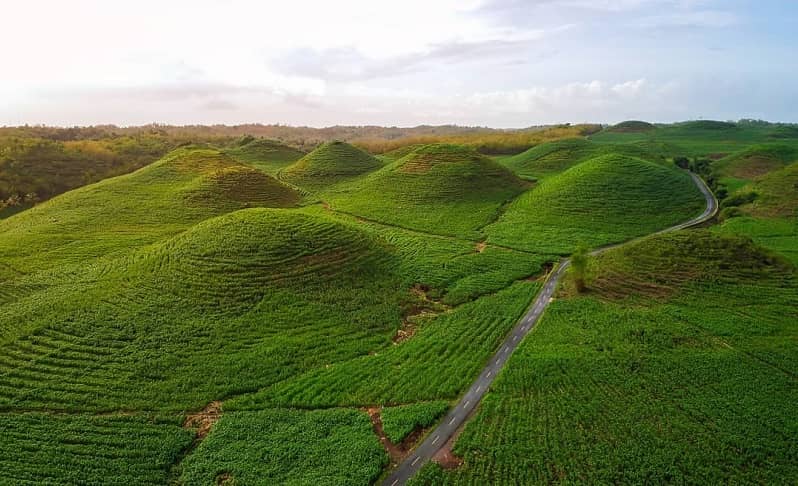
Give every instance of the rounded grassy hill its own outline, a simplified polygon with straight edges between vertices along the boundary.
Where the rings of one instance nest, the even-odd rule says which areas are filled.
[[[388,166],[342,188],[338,192],[329,194],[329,198],[334,207],[360,216],[410,228],[445,234],[473,236],[479,227],[489,222],[501,205],[525,190],[527,184],[501,165],[470,148],[459,145],[431,144],[419,147]]]
[[[332,141],[321,145],[305,156],[279,173],[280,178],[300,187],[316,191],[321,191],[335,185],[352,179],[380,168],[382,164],[379,160],[366,152],[350,144],[339,141]]]
[[[237,160],[252,166],[268,174],[273,175],[283,168],[303,157],[305,153],[297,149],[284,144],[276,140],[258,138],[232,148],[226,150],[225,153]]]
[[[704,199],[687,172],[640,159],[616,154],[610,154],[585,161],[560,174],[546,179],[538,186],[513,202],[498,221],[485,229],[489,237],[488,241],[534,251],[568,254],[580,243],[593,247],[650,233],[688,219],[698,214],[704,206]]]

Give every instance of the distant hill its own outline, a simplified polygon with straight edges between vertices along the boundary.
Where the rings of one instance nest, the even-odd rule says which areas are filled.
[[[240,162],[248,164],[270,175],[274,175],[281,169],[289,165],[304,156],[304,152],[275,140],[265,139],[252,139],[242,144],[226,149],[224,152]]]
[[[345,182],[381,167],[382,163],[373,156],[354,146],[339,140],[322,144],[314,150],[280,172],[279,177],[284,180],[303,188],[315,191],[326,189],[333,185]]]
[[[613,132],[624,133],[638,133],[647,132],[655,129],[656,127],[652,124],[642,121],[632,120],[630,121],[625,121],[617,124],[609,128],[608,130]]]
[[[206,218],[251,206],[290,207],[299,203],[299,194],[273,178],[238,162],[214,149],[186,147],[174,151],[159,161],[135,172],[74,190],[0,222],[0,259],[7,267],[0,265],[0,281],[4,275],[50,267],[60,262],[83,263],[87,257],[96,257],[145,245],[164,237],[178,233]]]

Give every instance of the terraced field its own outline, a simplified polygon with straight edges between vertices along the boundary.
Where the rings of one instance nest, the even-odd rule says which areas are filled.
[[[216,150],[204,148],[183,148],[173,152],[161,160],[131,174],[109,179],[67,193],[0,222],[0,281],[17,275],[54,267],[63,263],[73,263],[80,266],[98,257],[123,253],[133,248],[146,246],[166,237],[174,235],[207,218],[251,206],[287,207],[296,205],[300,199],[298,194],[275,180],[238,163]]]

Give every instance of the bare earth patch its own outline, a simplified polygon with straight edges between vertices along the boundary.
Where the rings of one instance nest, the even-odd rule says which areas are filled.
[[[475,247],[475,251],[478,253],[482,253],[487,247],[487,243],[483,241],[484,242],[478,242]]]
[[[395,467],[410,453],[417,442],[424,435],[425,429],[417,428],[404,439],[401,443],[395,444],[388,439],[384,431],[381,419],[381,407],[370,407],[365,409],[371,420],[374,431],[390,458],[391,463],[390,467]]]
[[[184,428],[196,428],[196,439],[200,440],[206,437],[213,425],[218,421],[221,416],[221,401],[212,401],[201,411],[187,416],[183,425]]]

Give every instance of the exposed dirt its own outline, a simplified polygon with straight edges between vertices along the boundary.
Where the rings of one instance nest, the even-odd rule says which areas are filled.
[[[221,401],[212,401],[201,411],[187,416],[183,425],[184,428],[196,428],[196,439],[201,440],[206,437],[213,425],[218,421],[221,416]]]
[[[460,467],[463,463],[463,459],[453,453],[452,449],[454,444],[464,428],[461,426],[458,430],[436,453],[433,457],[432,460],[443,468],[448,470]]]
[[[370,407],[365,409],[371,420],[374,432],[376,434],[390,458],[391,463],[390,467],[394,467],[400,463],[411,451],[420,438],[424,435],[425,429],[417,428],[411,433],[399,444],[395,444],[390,441],[385,434],[381,419],[381,407]]]
[[[739,162],[736,166],[732,168],[731,173],[734,177],[749,179],[754,179],[775,170],[782,168],[785,165],[780,162],[767,157],[755,156],[747,157],[744,162]]]
[[[435,316],[451,310],[451,307],[444,304],[438,300],[428,297],[429,287],[423,284],[417,284],[410,288],[410,292],[417,300],[404,311],[402,324],[393,339],[393,344],[398,344],[411,338],[416,333],[418,322],[423,319]]]
[[[482,253],[487,247],[488,246],[486,242],[482,241],[483,242],[478,242],[475,246],[475,251],[478,253]]]
[[[231,486],[235,484],[235,481],[233,477],[230,473],[222,473],[217,475],[215,479],[215,484],[219,486]]]
[[[444,469],[455,469],[459,467],[463,464],[463,459],[453,453],[449,444],[448,443],[433,456],[433,461],[440,465]]]

